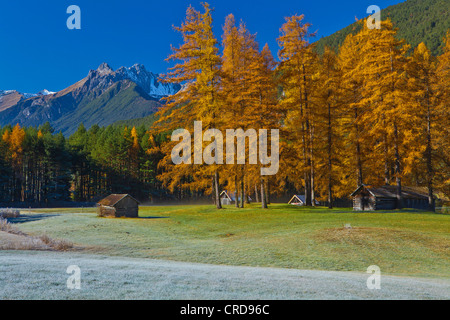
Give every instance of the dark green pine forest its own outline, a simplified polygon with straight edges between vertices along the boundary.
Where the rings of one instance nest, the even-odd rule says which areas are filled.
[[[162,140],[161,136],[151,136],[144,127],[109,126],[105,127],[93,126],[87,131],[83,124],[68,139],[61,133],[56,134],[50,124],[48,123],[37,128],[31,127],[7,126],[0,129],[0,186],[0,205],[45,206],[54,206],[68,204],[68,202],[87,202],[97,200],[103,196],[113,193],[130,193],[141,199],[149,200],[153,198],[164,199],[165,193],[156,179],[158,172],[157,164],[163,158],[158,148]]]

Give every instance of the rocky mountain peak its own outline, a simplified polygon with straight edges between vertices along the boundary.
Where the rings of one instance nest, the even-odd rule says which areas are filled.
[[[96,71],[101,75],[106,75],[114,73],[114,70],[106,63],[102,63],[98,68]]]
[[[145,67],[144,65],[140,64],[136,63],[138,64],[134,64],[130,69],[131,70],[133,69],[139,72],[148,72]]]
[[[130,80],[134,82],[140,86],[144,91],[152,97],[159,99],[165,96],[173,95],[180,90],[181,86],[174,84],[164,84],[160,82],[159,75],[153,73],[147,70],[144,65],[140,64],[136,64],[129,68],[123,67],[115,72],[115,78],[122,80]]]

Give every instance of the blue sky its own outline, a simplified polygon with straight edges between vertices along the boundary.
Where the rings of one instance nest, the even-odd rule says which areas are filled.
[[[201,1],[169,0],[129,0],[125,1],[113,0],[25,0],[5,1],[0,4],[0,90],[17,90],[28,93],[34,93],[44,89],[59,91],[85,77],[91,69],[96,69],[102,62],[106,62],[116,69],[122,66],[130,66],[136,63],[143,63],[148,70],[158,73],[165,72],[170,65],[164,60],[170,52],[170,44],[177,46],[182,38],[172,29],[172,25],[180,25],[184,18],[186,8],[190,4],[199,9]],[[365,16],[368,6],[375,4],[382,8],[402,2],[402,0],[350,0],[346,1],[298,0],[261,0],[257,1],[241,0],[212,0],[208,1],[214,9],[215,33],[220,40],[222,26],[226,15],[233,13],[238,20],[243,19],[252,33],[257,33],[257,38],[261,46],[268,42],[274,56],[278,51],[276,40],[285,17],[294,14],[305,14],[305,20],[313,25],[311,31],[317,31],[318,38],[331,34],[355,21],[355,16],[361,18]],[[68,5],[78,5],[81,9],[81,30],[68,30],[65,22],[69,16],[66,12]]]

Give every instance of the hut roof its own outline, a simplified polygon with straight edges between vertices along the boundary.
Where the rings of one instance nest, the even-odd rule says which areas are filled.
[[[290,200],[289,204],[290,204],[296,199],[300,201],[302,201],[300,202],[306,204],[306,196],[304,195],[294,195],[292,199]],[[317,205],[321,204],[316,200],[315,199],[315,204]]]
[[[226,198],[233,202],[236,201],[236,197],[235,193],[228,193],[227,191],[223,191],[220,195],[221,198],[223,198],[223,196],[226,196]],[[253,201],[250,195],[247,195],[247,197],[249,201]],[[241,199],[240,195],[239,197],[238,195],[238,201],[242,200]]]
[[[221,197],[224,196],[226,196],[230,201],[234,202],[236,199],[235,194],[233,193],[228,193],[228,191],[224,191],[221,193]],[[240,197],[238,197],[239,202],[240,201]]]
[[[289,204],[293,202],[296,199],[302,202],[302,203],[306,203],[306,199],[305,195],[294,195],[292,199],[290,200]]]
[[[353,196],[357,195],[362,189],[365,189],[375,197],[384,198],[397,198],[397,186],[385,186],[377,188],[373,188],[368,186],[361,186],[351,195]],[[427,195],[416,189],[412,187],[402,187],[402,197],[406,199],[428,199],[428,195]]]
[[[232,198],[233,197],[229,195],[227,191],[222,191],[221,195],[219,196],[221,197],[226,196],[230,201],[234,201],[234,197]]]
[[[119,202],[125,198],[128,197],[132,198],[135,201],[139,204],[139,201],[138,201],[131,196],[127,194],[113,194],[98,202],[99,205],[106,206],[114,206]]]

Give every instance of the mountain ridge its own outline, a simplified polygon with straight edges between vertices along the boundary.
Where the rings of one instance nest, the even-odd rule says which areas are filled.
[[[159,75],[149,72],[142,64],[136,64],[128,68],[122,67],[115,71],[106,63],[102,63],[96,70],[90,70],[88,76],[65,89],[58,92],[43,90],[37,94],[26,96],[14,90],[6,91],[0,91],[0,125],[5,125],[38,126],[48,121],[56,130],[68,135],[74,132],[81,122],[88,127],[95,124],[102,125],[109,125],[119,120],[125,120],[146,117],[155,113],[161,105],[161,98],[174,94],[181,89],[181,85],[171,84],[166,84],[159,82]]]

